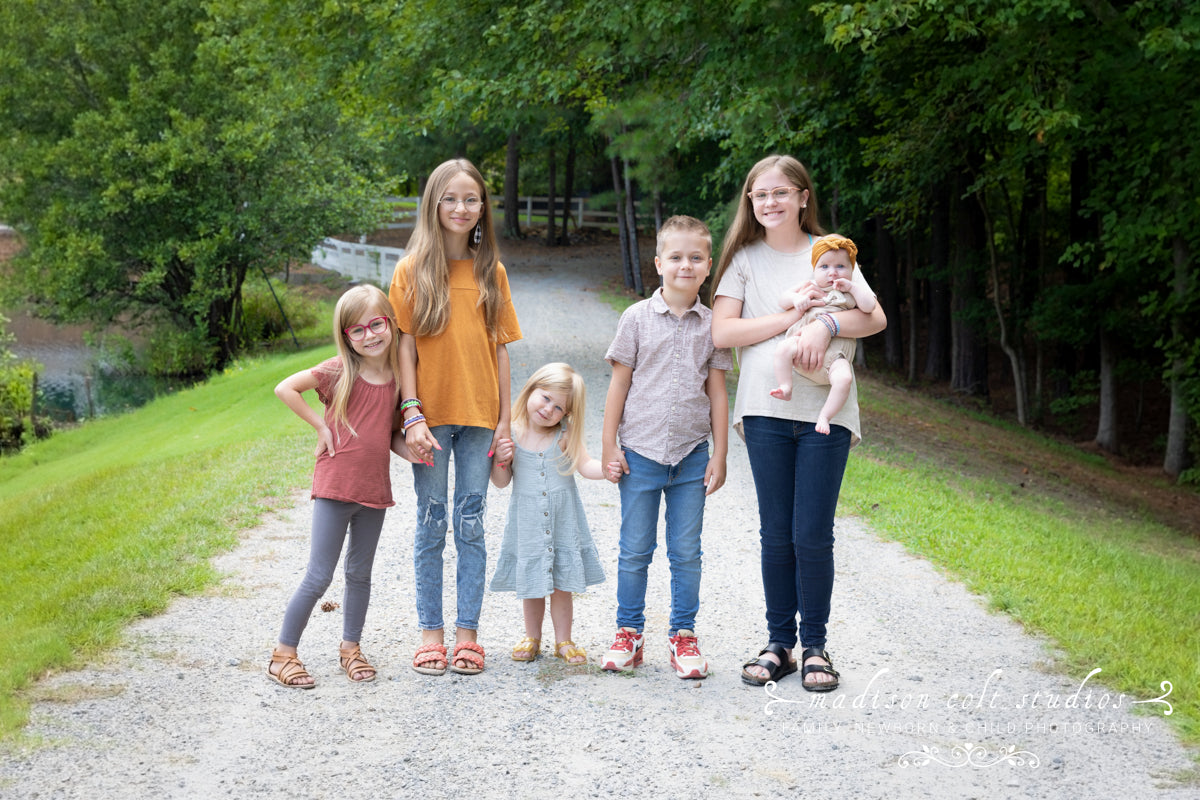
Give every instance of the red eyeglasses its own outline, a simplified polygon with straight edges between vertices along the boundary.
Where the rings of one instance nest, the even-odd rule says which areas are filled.
[[[379,316],[368,321],[367,325],[354,325],[343,329],[347,337],[352,341],[361,341],[366,337],[368,330],[373,334],[380,335],[386,332],[389,328],[389,319],[385,316]]]

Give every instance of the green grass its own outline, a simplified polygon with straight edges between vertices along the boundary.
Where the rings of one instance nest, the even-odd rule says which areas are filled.
[[[163,611],[173,596],[196,593],[217,580],[208,559],[235,544],[237,531],[255,522],[265,510],[278,505],[311,474],[311,432],[277,401],[271,389],[279,380],[330,355],[329,348],[244,363],[191,390],[159,399],[132,414],[98,420],[54,436],[0,463],[0,563],[5,567],[0,593],[0,736],[10,735],[26,721],[28,708],[20,690],[49,670],[70,667],[114,644],[129,621]]]
[[[1118,514],[1104,504],[1057,498],[1053,492],[1028,492],[1002,477],[967,475],[960,466],[904,452],[893,445],[874,448],[868,439],[850,458],[838,512],[857,514],[881,535],[895,539],[987,599],[990,606],[1055,641],[1062,653],[1061,667],[1080,677],[1099,666],[1103,671],[1094,680],[1138,700],[1160,697],[1164,679],[1172,684],[1173,721],[1186,744],[1200,745],[1200,704],[1196,692],[1200,682],[1200,541],[1131,512]],[[989,430],[996,437],[1016,437],[1018,447],[1053,449],[1062,447],[1021,430],[1007,431],[993,423]],[[1108,464],[1084,453],[1062,453],[1081,468],[1106,469]],[[1162,714],[1164,705],[1142,706],[1148,713]],[[864,418],[873,413],[872,400],[863,401]]]

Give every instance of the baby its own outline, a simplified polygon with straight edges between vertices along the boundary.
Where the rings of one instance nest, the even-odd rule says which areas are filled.
[[[775,351],[775,367],[778,387],[770,392],[771,396],[788,402],[791,398],[793,370],[816,384],[829,384],[829,396],[821,410],[816,425],[816,431],[827,435],[830,431],[830,419],[845,405],[853,379],[852,361],[856,345],[855,340],[837,337],[840,327],[831,312],[857,308],[866,313],[873,311],[876,303],[875,297],[866,286],[851,281],[858,249],[850,239],[834,234],[817,239],[812,248],[813,284],[824,293],[822,305],[810,298],[811,286],[803,285],[784,294],[780,302],[783,308],[794,307],[803,313],[802,318],[790,327]],[[798,351],[799,332],[808,324],[818,319],[829,329],[831,339],[823,361],[823,368],[811,373],[801,371],[795,361]]]

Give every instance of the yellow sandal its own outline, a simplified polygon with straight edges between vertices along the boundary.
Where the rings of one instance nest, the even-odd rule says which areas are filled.
[[[512,660],[520,662],[531,662],[535,660],[540,652],[541,640],[526,636],[515,645],[512,650]]]
[[[583,648],[576,646],[574,642],[570,640],[565,640],[555,645],[555,656],[561,659],[567,664],[571,666],[579,666],[587,663],[587,656],[586,652]],[[565,647],[565,654],[563,651]]]

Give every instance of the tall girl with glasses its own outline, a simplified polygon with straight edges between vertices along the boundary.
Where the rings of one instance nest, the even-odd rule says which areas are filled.
[[[310,556],[305,576],[287,606],[278,642],[268,665],[268,676],[287,688],[312,689],[316,683],[297,656],[297,646],[314,607],[331,582],[345,539],[350,538],[344,565],[345,576],[343,634],[339,652],[341,668],[352,682],[374,681],[376,672],[363,654],[359,644],[370,596],[372,567],[386,509],[393,505],[389,465],[394,414],[401,391],[399,337],[387,296],[375,286],[363,285],[344,292],[335,308],[333,330],[338,355],[309,370],[300,371],[279,383],[274,392],[288,407],[318,432],[312,494],[314,502]],[[323,415],[312,409],[301,395],[314,389],[324,406]]]
[[[759,686],[802,669],[803,688],[810,691],[835,690],[839,677],[825,648],[834,573],[833,526],[838,496],[850,448],[861,439],[856,383],[843,408],[832,417],[829,435],[818,433],[815,426],[829,388],[797,376],[790,401],[769,394],[774,385],[773,353],[780,337],[802,316],[795,307],[780,311],[779,296],[797,286],[817,305],[823,293],[815,285],[810,254],[814,241],[825,233],[819,225],[817,200],[807,170],[796,158],[774,154],[756,163],[747,176],[714,278],[712,336],[716,347],[738,347],[740,374],[734,409],[734,428],[745,441],[759,504],[761,559],[769,644],[742,669],[742,681]],[[883,331],[887,320],[878,304],[871,313],[851,309],[831,314],[831,326],[817,319],[799,331],[797,363],[808,373],[820,368],[834,328],[845,338],[861,338]],[[870,293],[860,269],[854,271],[853,284]],[[799,665],[792,653],[798,642],[803,649]]]
[[[417,510],[414,556],[417,612],[422,641],[414,656],[412,667],[421,674],[440,675],[449,669],[468,675],[483,671],[485,651],[476,641],[485,582],[486,556],[483,525],[492,456],[500,439],[510,439],[510,367],[506,344],[522,338],[504,267],[499,261],[487,189],[477,168],[466,159],[453,159],[440,164],[429,176],[407,254],[396,267],[388,294],[400,328],[400,360],[405,396],[401,401],[402,428],[393,437],[393,450],[413,463]],[[445,647],[443,608],[443,553],[451,520],[457,558],[455,647],[449,658]],[[450,456],[455,462],[454,503],[447,512]]]

